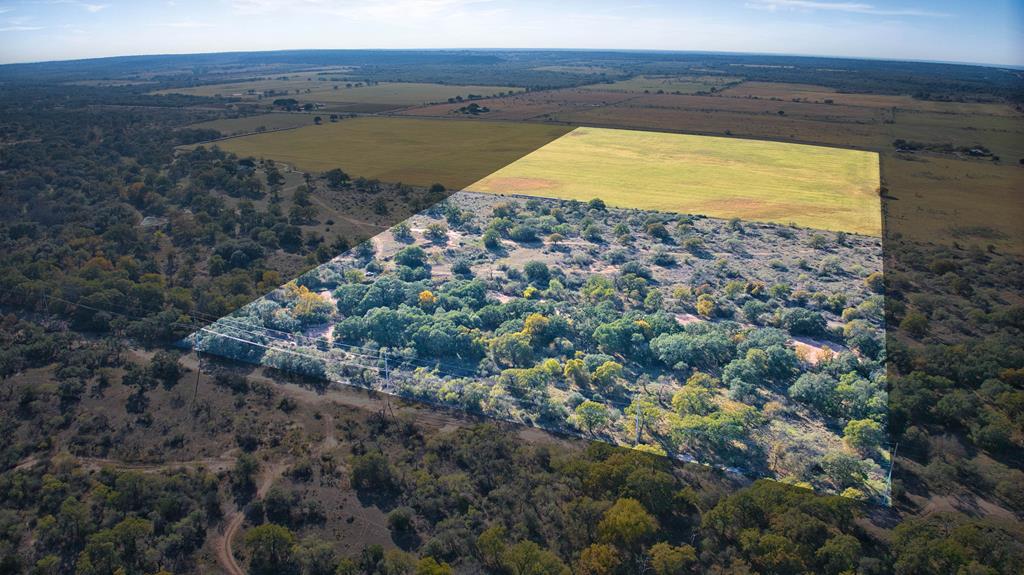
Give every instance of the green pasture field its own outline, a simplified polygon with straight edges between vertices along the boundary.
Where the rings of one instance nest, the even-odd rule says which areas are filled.
[[[187,128],[200,129],[214,129],[227,136],[265,131],[299,127],[314,124],[314,118],[321,114],[315,113],[270,113],[237,118],[225,118],[192,124]],[[322,117],[326,123],[327,117]]]
[[[451,189],[460,189],[507,164],[567,133],[571,127],[534,124],[518,124],[497,122],[419,119],[413,118],[364,117],[284,131],[249,135],[218,142],[219,147],[242,156],[269,158],[289,164],[303,171],[320,172],[340,167],[352,176],[424,186],[440,183]]]
[[[470,191],[541,196],[585,201],[596,197],[615,207],[661,210],[785,224],[879,236],[881,232],[878,153],[757,140],[582,127],[469,186]]]
[[[368,86],[354,86],[359,81],[351,79],[332,79],[328,76],[304,77],[286,80],[264,80],[171,89],[158,92],[162,94],[177,93],[210,97],[214,96],[242,98],[248,100],[257,100],[265,90],[274,90],[278,94],[263,97],[262,101],[270,102],[277,98],[294,98],[300,102],[312,102],[326,104],[373,104],[399,107],[446,101],[457,96],[466,97],[471,94],[487,97],[503,93],[518,92],[520,88],[505,86],[453,85],[426,83],[399,83],[383,82]]]
[[[720,88],[740,81],[742,78],[717,76],[638,76],[631,78],[610,83],[603,83],[585,87],[589,89],[595,89],[603,91],[634,92],[647,92],[656,93],[660,90],[666,93],[674,93],[691,94],[709,91],[713,88]]]

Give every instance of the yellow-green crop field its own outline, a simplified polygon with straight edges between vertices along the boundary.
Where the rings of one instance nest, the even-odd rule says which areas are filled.
[[[301,102],[312,102],[326,104],[343,104],[348,103],[390,105],[396,107],[441,102],[459,96],[466,97],[471,94],[488,97],[503,93],[519,92],[520,88],[504,86],[454,85],[427,83],[401,83],[383,82],[370,85],[355,86],[358,82],[354,80],[311,80],[303,79],[265,80],[169,89],[157,93],[178,93],[199,96],[210,96],[232,97],[254,100],[266,90],[274,90],[277,95],[264,97],[268,103],[276,98],[294,98]]]
[[[470,191],[541,196],[585,201],[596,197],[615,207],[649,209],[786,224],[878,236],[882,233],[879,191],[879,161],[877,153],[828,147],[731,138],[581,127],[469,186]]]
[[[319,172],[339,167],[353,176],[424,186],[440,183],[451,189],[460,189],[507,164],[567,133],[571,127],[536,124],[381,117],[362,117],[284,131],[249,135],[217,142],[220,148],[240,155],[271,159],[289,164],[303,171]]]

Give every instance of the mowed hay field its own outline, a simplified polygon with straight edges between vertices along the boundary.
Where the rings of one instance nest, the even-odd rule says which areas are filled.
[[[567,133],[571,127],[551,125],[380,117],[365,117],[271,133],[255,134],[217,142],[218,147],[238,155],[272,159],[289,164],[302,171],[320,172],[340,167],[354,177],[424,186],[440,183],[451,189],[460,189],[507,164]]]
[[[585,201],[596,197],[615,207],[649,209],[788,224],[877,236],[881,235],[881,212],[879,194],[879,158],[875,152],[742,139],[582,127],[469,186],[470,191],[541,196]]]

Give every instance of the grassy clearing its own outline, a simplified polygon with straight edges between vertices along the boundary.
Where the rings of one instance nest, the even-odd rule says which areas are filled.
[[[290,164],[303,171],[319,172],[340,167],[352,175],[423,186],[439,182],[451,189],[459,189],[565,134],[570,128],[561,126],[400,118],[358,118],[274,133],[256,134],[219,142],[221,148],[243,156],[265,157]]]
[[[652,209],[785,224],[792,222],[803,226],[880,236],[879,169],[877,153],[754,140],[593,128],[578,129],[468,187],[471,191],[520,194],[582,200],[598,197],[616,207]]]
[[[271,113],[237,118],[225,118],[193,124],[187,127],[197,129],[214,129],[226,136],[298,127],[314,124],[314,118],[319,114],[311,113]]]
[[[255,101],[260,99],[269,102],[276,98],[290,97],[302,102],[311,102],[325,104],[374,104],[398,107],[446,101],[457,96],[466,97],[471,94],[487,97],[503,93],[513,93],[522,89],[505,86],[453,85],[426,83],[395,83],[383,82],[369,86],[359,85],[358,81],[343,78],[315,77],[308,79],[304,77],[285,80],[265,80],[220,84],[165,90],[157,93],[180,93],[199,96],[217,96],[238,98]],[[262,95],[272,90],[274,95]]]
[[[632,92],[657,92],[690,94],[709,91],[713,88],[719,88],[740,81],[741,78],[717,76],[639,76],[628,79],[609,83],[596,84],[591,88],[603,91]]]
[[[1021,188],[1024,171],[1017,163],[1024,155],[1024,116],[1003,104],[916,101],[908,96],[839,93],[821,86],[746,82],[723,91],[721,96],[634,94],[581,89],[528,93],[488,101],[489,118],[513,120],[531,119],[638,130],[673,130],[701,134],[788,141],[839,147],[855,147],[879,151],[883,157],[882,174],[891,196],[900,200],[889,202],[887,230],[925,241],[935,241],[936,237],[949,237],[948,224],[941,222],[941,215],[971,220],[970,225],[997,228],[996,238],[976,238],[983,248],[989,242],[1004,250],[1019,251],[1021,201],[1012,193]],[[983,145],[1001,158],[1001,162],[918,153],[912,161],[898,158],[892,143],[897,138],[957,147]],[[974,203],[968,215],[955,202],[968,189],[992,200]],[[430,116],[449,115],[453,106],[447,104],[408,110],[404,114]],[[928,223],[922,218],[921,213],[936,214]]]
[[[905,237],[929,241],[956,242],[963,246],[976,246],[983,249],[992,244],[1003,252],[1024,253],[1024,206],[1020,191],[1024,189],[1024,168],[1010,164],[997,164],[985,161],[969,161],[925,155],[885,155],[883,161],[885,184],[892,199],[884,200],[886,216],[887,235],[898,233]],[[971,194],[971,202],[965,202],[964,194]]]

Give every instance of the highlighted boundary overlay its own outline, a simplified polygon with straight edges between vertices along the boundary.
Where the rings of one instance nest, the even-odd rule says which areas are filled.
[[[272,301],[282,310],[288,306],[289,293],[303,285],[314,291],[324,286],[324,275],[360,268],[352,250],[309,272],[292,282],[194,334],[190,339],[197,350],[251,363],[261,364],[337,383],[381,392],[446,408],[459,408],[471,413],[541,428],[557,433],[567,433],[588,437],[581,430],[561,425],[550,425],[541,417],[524,418],[508,409],[504,411],[470,406],[463,401],[443,401],[421,389],[424,373],[442,374],[438,385],[469,380],[493,386],[496,378],[483,376],[463,363],[422,359],[385,348],[339,342],[332,337],[333,324],[325,331],[320,329],[288,331],[265,316],[254,322]],[[876,502],[889,502],[888,449],[881,456],[883,463],[871,474],[875,479],[868,496]],[[741,474],[773,477],[750,469],[704,461],[684,451],[672,454],[682,461],[708,464]],[[464,208],[474,213],[482,211],[468,199],[475,195],[462,192],[446,201],[448,205],[466,203]],[[389,231],[370,239],[378,256],[389,262],[395,253],[384,255],[382,245]],[[628,403],[607,399],[606,406],[625,414],[632,406]],[[539,402],[523,398],[512,398],[520,407],[539,408]],[[519,162],[514,163],[481,180],[490,180]],[[537,200],[567,206],[572,204],[556,199]],[[406,221],[425,218],[436,206]],[[605,441],[621,445],[630,443],[605,437]],[[636,209],[620,211],[624,216],[637,214]],[[644,423],[637,414],[638,426],[643,436]],[[878,256],[877,271],[881,271],[880,246]],[[653,448],[651,444],[640,443],[640,447]],[[870,242],[870,237],[856,240]],[[320,297],[331,298],[321,291]],[[264,310],[252,313],[264,305]],[[441,277],[440,286],[447,282]]]
[[[545,124],[387,116],[363,116],[285,130],[244,135],[214,142],[222,149],[242,157],[270,158],[307,172],[322,172],[341,167],[352,176],[424,187],[439,183],[451,190],[459,190],[572,131],[571,126]]]

